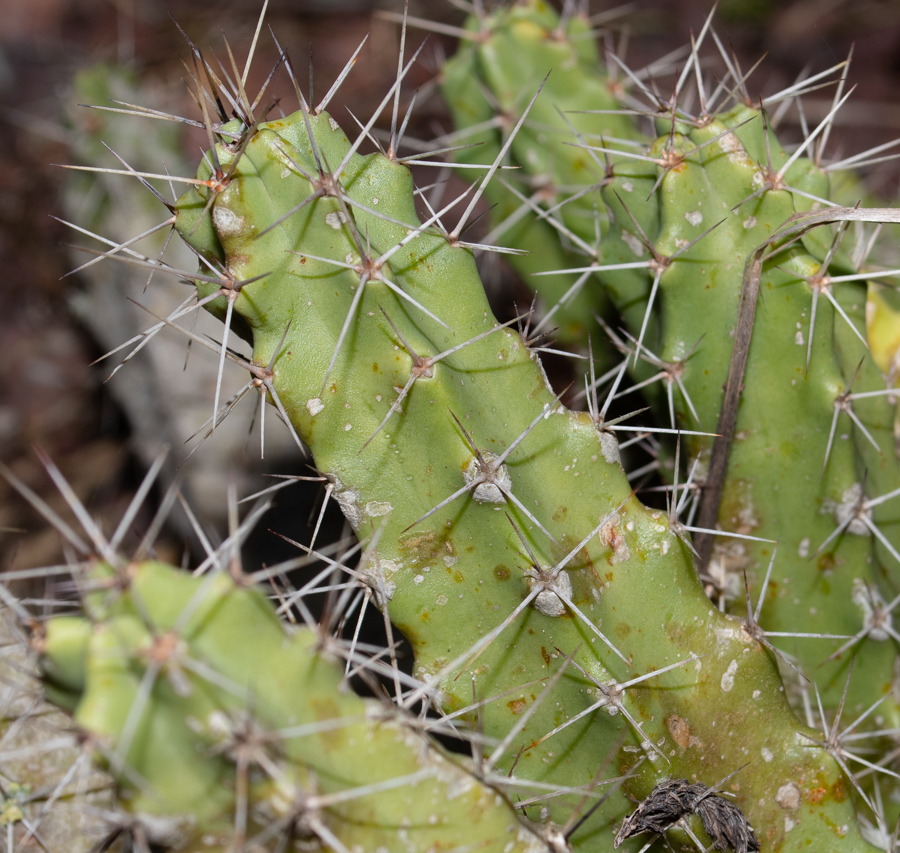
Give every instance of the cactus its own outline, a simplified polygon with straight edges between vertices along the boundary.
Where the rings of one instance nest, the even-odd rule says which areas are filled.
[[[191,577],[139,554],[125,560],[78,508],[92,544],[62,528],[85,564],[77,574],[86,617],[54,616],[34,636],[49,694],[103,753],[133,834],[176,849],[308,843],[329,849],[640,849],[644,833],[665,831],[671,842],[733,850],[870,850],[854,817],[854,800],[869,808],[880,802],[850,775],[838,720],[823,734],[799,722],[787,701],[776,658],[754,614],[723,614],[708,599],[680,521],[637,500],[620,461],[617,440],[599,417],[563,407],[526,339],[494,318],[462,232],[538,103],[528,100],[477,189],[420,218],[411,171],[398,157],[394,134],[385,153],[358,152],[393,89],[357,136],[347,136],[327,110],[334,92],[312,108],[295,82],[299,111],[268,121],[245,91],[237,66],[229,88],[190,46],[210,147],[174,208],[176,230],[199,258],[199,271],[181,270],[133,254],[131,261],[193,280],[200,305],[225,322],[219,357],[240,363],[305,446],[361,543],[360,563],[328,558],[330,572],[374,601],[415,650],[414,680],[388,668],[396,712],[348,695],[329,656],[337,647],[330,628],[286,630],[253,583],[276,576],[284,567],[244,575],[236,558],[237,534]],[[622,311],[650,347],[680,319],[668,295],[683,264],[668,264],[651,315],[648,280],[625,281],[636,293]],[[412,730],[411,712],[431,708],[469,723],[477,761],[453,760]],[[768,274],[776,284],[818,270],[816,258],[843,263],[814,233]],[[673,192],[678,235],[648,227],[657,210],[633,210],[659,258],[672,256],[694,209]],[[790,197],[771,210],[772,222],[732,245],[740,285],[744,259],[775,234],[796,208]],[[631,217],[616,208],[599,247],[603,253],[620,252]],[[675,177],[698,181],[717,166],[711,143]],[[693,129],[681,122],[677,140],[725,139],[716,125]],[[209,343],[178,323],[188,311],[182,307],[160,321],[199,345]],[[617,164],[611,181],[656,182],[641,163],[626,174]],[[713,420],[720,404],[713,379],[700,418]],[[232,332],[253,346],[249,359],[229,350]],[[818,219],[883,217],[840,209]],[[280,609],[309,614],[299,592]],[[869,679],[877,661],[861,661],[853,678]],[[230,109],[211,119],[209,105],[227,103]],[[834,326],[844,351],[855,339]],[[846,353],[833,374],[845,382]],[[726,171],[743,165],[721,156]],[[513,808],[517,789],[529,797]],[[24,621],[29,615],[5,593]]]
[[[52,618],[39,640],[46,683],[54,701],[72,711],[74,722],[96,740],[98,756],[119,779],[119,798],[149,829],[151,842],[179,849],[232,849],[230,845],[314,837],[337,849],[354,849],[357,844],[390,847],[402,838],[407,850],[432,850],[436,844],[475,843],[487,850],[538,851],[538,838],[519,823],[509,803],[452,762],[398,711],[340,689],[344,674],[334,659],[341,649],[310,626],[288,632],[259,588],[229,574],[227,562],[197,578],[155,561],[116,566],[95,563],[78,580],[86,589],[85,616]]]
[[[579,282],[592,273],[594,289],[610,294],[631,332],[628,355],[654,361],[668,386],[671,426],[693,431],[683,438],[693,482],[704,494],[697,525],[744,536],[716,540],[701,530],[695,542],[722,606],[748,617],[763,603],[766,627],[773,635],[804,636],[790,647],[801,668],[814,676],[824,707],[862,714],[877,705],[880,722],[870,727],[894,729],[900,710],[892,690],[898,658],[891,631],[881,629],[898,588],[895,512],[887,502],[898,494],[900,472],[893,448],[894,412],[879,367],[868,352],[865,332],[866,278],[835,239],[820,231],[781,232],[780,225],[828,201],[828,170],[805,156],[844,98],[839,88],[835,108],[790,158],[767,127],[765,113],[752,104],[737,70],[729,63],[732,84],[746,102],[727,109],[714,108],[701,83],[698,114],[658,99],[657,137],[641,152],[620,142],[625,135],[593,93],[614,88],[596,62],[582,63],[579,37],[584,23],[563,23],[541,3],[521,3],[469,24],[480,35],[448,63],[443,85],[463,139],[469,93],[480,88],[504,107],[535,87],[548,68],[529,47],[553,39],[554,50],[570,58],[564,85],[553,100],[578,113],[542,123],[543,145],[526,148],[532,137],[520,133],[521,146],[509,149],[526,182],[540,180],[560,189],[543,206],[556,212],[560,228],[587,241]],[[603,216],[592,215],[597,193],[587,194],[569,178],[576,165],[585,167],[584,186],[602,186]],[[700,68],[699,45],[708,31],[704,26],[677,85]],[[757,287],[765,317],[753,322],[756,298],[741,301],[749,286]],[[764,247],[767,259],[752,269],[744,267]],[[739,346],[722,329],[748,335]],[[715,441],[696,433],[703,429],[723,434]],[[852,659],[855,675],[843,699]],[[590,240],[592,227],[603,239]],[[741,355],[747,364],[735,373]]]
[[[615,110],[620,106],[604,80],[584,72],[599,66],[602,61],[586,22],[580,15],[570,18],[563,39],[557,14],[545,4],[515,4],[499,13],[503,24],[487,27],[475,17],[466,22],[474,41],[449,60],[441,70],[442,88],[454,119],[461,148],[453,154],[458,163],[483,165],[494,161],[516,120],[542,81],[533,79],[533,68],[545,68],[542,94],[531,108],[529,120],[512,138],[510,157],[517,165],[527,161],[527,169],[505,173],[485,189],[491,206],[492,238],[523,253],[505,256],[520,275],[535,284],[553,320],[554,335],[563,342],[580,343],[592,331],[599,345],[604,339],[593,315],[609,311],[601,292],[576,286],[574,290],[567,274],[553,272],[572,265],[573,251],[566,251],[564,239],[570,240],[574,251],[586,251],[596,238],[593,216],[582,219],[587,232],[560,229],[556,217],[543,218],[534,214],[570,193],[582,193],[580,210],[592,211],[597,201],[596,192],[587,192],[596,182],[592,159],[548,144],[563,126],[566,140],[580,133],[593,140],[593,131],[601,127],[607,136],[628,140],[641,139],[630,117],[606,115],[601,119],[567,114],[574,109]],[[472,181],[481,173],[462,170]],[[490,33],[490,40],[481,40],[484,31]]]

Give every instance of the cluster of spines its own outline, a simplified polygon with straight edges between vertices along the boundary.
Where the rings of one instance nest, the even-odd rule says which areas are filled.
[[[834,116],[847,97],[845,67],[830,110],[789,157],[767,126],[766,109],[802,94],[835,68],[752,106],[744,73],[723,49],[726,75],[714,85],[703,79],[699,49],[705,38],[719,40],[707,19],[668,97],[629,70],[631,89],[649,102],[633,110],[635,122],[653,113],[661,136],[642,150],[629,145],[610,123],[607,108],[593,109],[592,92],[609,84],[598,64],[583,68],[582,100],[568,88],[566,103],[577,102],[578,114],[560,115],[538,151],[512,150],[524,184],[537,179],[555,184],[537,164],[594,158],[596,186],[560,187],[552,199],[531,204],[562,232],[587,236],[592,222],[598,239],[586,247],[573,244],[568,273],[583,293],[588,279],[611,295],[630,331],[613,337],[625,360],[650,362],[666,382],[671,427],[687,427],[688,484],[705,496],[698,515],[695,541],[719,605],[741,612],[745,587],[760,604],[747,607],[747,618],[763,605],[772,636],[795,636],[795,657],[815,678],[827,709],[848,706],[890,735],[898,720],[891,694],[897,656],[890,614],[896,602],[898,554],[888,501],[898,495],[898,465],[893,449],[891,392],[865,348],[866,279],[890,277],[897,271],[858,272],[873,244],[862,234],[864,251],[846,255],[840,243],[851,221],[891,221],[892,212],[853,213],[839,208],[829,217],[827,173],[848,163],[825,164],[822,154]],[[471,18],[469,28],[478,35],[455,57],[444,86],[458,121],[457,138],[466,139],[463,95],[474,90],[505,104],[531,90],[548,70],[538,62],[523,72],[528,46],[548,40],[566,41],[566,30],[542,4],[528,3]],[[817,206],[826,209],[793,229],[781,229],[782,223],[801,219]],[[690,79],[696,79],[695,110],[684,109]],[[757,287],[761,304],[755,324],[748,292]],[[835,440],[839,420],[848,424],[852,440]],[[833,240],[816,224],[841,223]],[[730,533],[739,537],[713,547],[713,536]],[[846,693],[851,658],[856,660],[854,677]],[[697,433],[704,429],[719,434],[714,441]],[[777,558],[767,537],[780,541]],[[574,36],[560,52],[576,50]],[[635,103],[624,97],[619,113]]]
[[[82,560],[68,567],[85,612],[67,616],[72,600],[44,600],[45,618],[31,616],[28,599],[17,600],[4,588],[4,601],[29,628],[31,655],[38,661],[47,697],[69,712],[86,748],[49,786],[26,793],[8,817],[10,849],[26,849],[29,839],[42,843],[42,821],[52,803],[71,796],[73,775],[88,757],[112,776],[123,813],[97,817],[108,828],[97,849],[106,849],[125,834],[139,851],[154,845],[174,850],[287,849],[312,842],[342,853],[370,845],[389,847],[400,837],[406,849],[426,851],[449,842],[492,850],[543,851],[539,828],[519,819],[509,801],[425,737],[427,728],[453,736],[453,728],[437,720],[425,722],[386,703],[355,696],[346,677],[363,675],[375,688],[384,674],[410,679],[336,635],[334,624],[364,593],[332,566],[321,566],[302,596],[280,587],[281,578],[312,560],[308,557],[245,575],[239,557],[240,543],[266,505],[259,505],[192,574],[150,559],[152,535],[127,557],[119,553],[122,534],[144,495],[139,493],[117,532],[107,539],[51,466],[50,471],[85,524],[88,541],[42,503],[35,501]],[[303,601],[322,589],[332,590],[334,608],[317,623]],[[283,620],[264,593],[265,585],[276,586],[276,600],[290,599],[299,628]],[[87,849],[92,839],[71,836],[66,849]],[[37,498],[6,469],[3,473],[31,500]],[[14,762],[6,772],[27,774],[27,762]],[[157,465],[144,482],[145,494],[161,466]],[[6,581],[13,585],[27,573],[14,572]],[[178,492],[173,490],[164,503],[171,507]],[[46,713],[39,703],[31,713]]]
[[[516,767],[525,764],[565,791],[590,784],[617,748],[626,770],[637,753],[647,753],[633,790],[647,792],[660,771],[707,775],[736,762],[737,754],[724,740],[741,728],[741,750],[758,752],[770,766],[742,771],[741,802],[778,844],[787,836],[775,819],[785,807],[768,788],[772,775],[791,779],[802,803],[812,779],[840,786],[841,776],[822,749],[798,745],[770,658],[756,639],[708,607],[685,547],[663,515],[647,512],[632,498],[609,435],[589,418],[562,409],[522,340],[493,323],[460,236],[472,204],[454,229],[442,228],[437,214],[422,227],[410,205],[411,185],[394,158],[361,158],[350,144],[325,112],[301,104],[300,114],[263,126],[250,116],[212,130],[224,139],[192,182],[201,189],[178,203],[179,229],[212,271],[200,295],[230,323],[240,316],[253,332],[254,362],[267,370],[266,390],[312,451],[342,510],[369,543],[361,571],[379,604],[409,636],[432,685],[398,692],[406,705],[438,697],[463,714],[471,699],[455,674],[471,668],[477,677],[478,712],[470,711],[489,736],[525,740]],[[623,816],[623,801],[615,799],[571,844],[587,844]],[[817,838],[815,808],[791,821],[795,837]],[[731,732],[712,731],[724,695],[729,709]],[[851,850],[855,830],[839,821],[836,833]],[[436,446],[450,471],[428,470]],[[649,605],[657,608],[659,622],[639,630]],[[336,310],[314,305],[342,292]],[[198,77],[212,73],[195,51]],[[434,269],[454,293],[439,293]],[[400,473],[386,464],[399,455]],[[546,680],[547,692],[528,687]],[[777,734],[763,731],[762,716]]]

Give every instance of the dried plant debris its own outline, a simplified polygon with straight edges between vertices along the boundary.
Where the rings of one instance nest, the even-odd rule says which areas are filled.
[[[738,853],[760,850],[759,842],[739,807],[723,797],[713,793],[712,789],[701,783],[690,784],[686,779],[674,779],[659,783],[623,823],[613,843],[617,849],[624,840],[645,832],[664,834],[668,829],[693,814],[699,815],[706,833],[714,840],[711,849],[727,850],[732,849]]]

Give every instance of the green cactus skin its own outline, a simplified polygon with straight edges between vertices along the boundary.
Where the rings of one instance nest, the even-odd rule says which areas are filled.
[[[774,257],[762,269],[760,313],[753,331],[740,408],[718,519],[721,528],[778,540],[779,546],[764,611],[766,627],[772,631],[854,635],[864,627],[859,600],[861,587],[876,589],[889,601],[897,593],[897,574],[891,554],[860,524],[816,555],[816,548],[830,538],[866,475],[866,495],[873,497],[896,490],[900,475],[892,438],[893,412],[885,397],[853,401],[853,409],[884,452],[878,453],[857,428],[849,441],[834,440],[823,476],[835,398],[849,387],[858,365],[863,365],[851,389],[855,392],[883,390],[885,383],[863,345],[823,296],[819,299],[808,373],[806,363],[813,290],[804,280],[818,274],[828,250],[817,231]],[[675,363],[703,339],[683,368],[682,380],[703,425],[717,423],[733,341],[715,330],[732,326],[737,318],[745,261],[788,216],[810,208],[811,201],[785,191],[772,191],[748,202],[661,274],[657,310],[662,335],[657,350],[662,360]],[[603,194],[614,220],[603,255],[611,263],[635,255],[620,236],[633,225],[618,199],[637,215],[658,254],[667,256],[756,190],[766,154],[761,120],[755,110],[740,108],[674,139],[674,151],[686,152],[748,119],[752,120],[669,172],[649,203],[641,203],[658,176],[620,165]],[[890,691],[897,654],[892,642],[865,641],[827,666],[818,666],[839,641],[797,642],[792,650],[815,679],[828,708],[839,703],[852,657],[856,662],[845,708],[855,717]],[[754,576],[750,594],[758,596],[773,546],[751,541],[736,543],[722,539],[711,557],[729,574],[745,569]],[[864,329],[865,283],[835,286],[835,296],[858,329]],[[786,183],[823,196],[822,174],[801,158],[785,174]],[[890,506],[879,506],[872,518],[891,542],[895,537]],[[687,441],[691,457],[707,458],[712,441],[692,436]],[[892,728],[900,719],[900,707],[890,698],[878,708]],[[836,256],[828,270],[830,275],[855,274],[847,259]],[[774,169],[779,169],[788,158],[773,139],[769,142]],[[693,417],[682,399],[677,416],[686,427]],[[669,139],[663,136],[650,149],[652,157],[660,153]],[[848,432],[849,418],[841,414],[840,432]]]
[[[408,169],[380,155],[348,155],[351,143],[328,114],[300,114],[258,126],[227,182],[213,175],[207,158],[197,176],[219,190],[193,189],[179,200],[177,228],[201,255],[228,274],[217,312],[228,314],[227,298],[252,331],[255,364],[269,364],[277,351],[272,387],[361,538],[378,537],[377,549],[363,568],[390,615],[415,648],[417,672],[449,711],[469,704],[474,674],[478,697],[504,696],[478,712],[486,735],[501,738],[525,709],[534,709],[516,744],[531,746],[517,759],[516,772],[562,788],[588,784],[625,735],[616,771],[634,770],[638,756],[648,755],[627,787],[643,795],[663,776],[694,778],[713,784],[749,761],[731,788],[768,849],[863,849],[841,772],[824,750],[812,744],[788,707],[772,656],[733,619],[716,611],[704,594],[687,550],[661,514],[645,509],[632,497],[613,442],[585,416],[560,407],[532,354],[513,331],[498,328],[425,371],[407,352],[435,355],[495,328],[471,254],[445,233],[419,230]],[[570,841],[577,850],[608,843],[629,804],[616,795]],[[324,191],[285,219],[285,215],[335,180],[318,172],[341,164],[342,204]],[[778,791],[794,784],[802,802],[786,825]],[[564,655],[576,662],[545,698],[537,686],[564,662]],[[415,365],[422,371],[401,405],[378,430]],[[218,146],[219,171],[230,170],[234,144]],[[551,816],[562,825],[573,808],[550,800]],[[422,307],[415,307],[376,278],[378,271]],[[359,261],[361,254],[377,257],[400,246],[383,266]],[[556,566],[572,551],[558,578],[527,565]],[[507,516],[513,519],[533,557],[526,557]],[[478,640],[513,619],[492,643]],[[651,675],[620,693],[616,685]],[[229,282],[264,277],[237,289]],[[218,293],[214,285],[200,287],[200,296]],[[457,499],[426,515],[455,493]],[[541,741],[568,720],[574,723]]]
[[[598,143],[602,135],[633,141],[640,137],[628,116],[567,114],[589,102],[594,110],[617,110],[619,105],[606,83],[588,73],[601,61],[584,18],[572,15],[561,32],[558,15],[544,3],[510,6],[495,14],[503,22],[490,28],[491,38],[483,39],[483,25],[476,21],[466,23],[474,39],[443,65],[441,73],[443,93],[456,126],[459,143],[469,145],[453,155],[458,163],[486,164],[494,161],[516,120],[542,81],[538,79],[529,93],[521,85],[523,79],[533,81],[533,68],[541,67],[551,71],[525,125],[517,133],[510,149],[510,162],[517,166],[527,159],[527,169],[505,172],[486,189],[498,243],[525,250],[527,254],[507,256],[510,263],[538,292],[547,310],[554,309],[548,324],[560,341],[582,344],[591,332],[598,351],[606,338],[593,318],[596,313],[610,314],[602,293],[588,288],[570,295],[571,279],[566,274],[547,275],[556,270],[586,263],[583,253],[597,242],[590,197],[578,208],[588,213],[575,225],[567,218],[568,234],[563,234],[547,220],[536,217],[535,212],[603,180],[602,169],[592,156],[576,149],[565,150],[559,143],[571,141],[576,135],[585,142]],[[462,174],[475,182],[482,172],[462,169]],[[541,278],[527,278],[541,272]]]
[[[308,628],[288,629],[261,592],[222,571],[197,578],[158,562],[143,562],[115,572],[106,564],[96,564],[85,579],[97,590],[88,595],[85,618],[58,617],[50,620],[41,644],[45,670],[65,674],[75,700],[73,720],[98,743],[119,784],[119,800],[151,830],[151,840],[176,850],[230,850],[251,832],[276,840],[318,836],[330,847],[332,838],[345,848],[427,850],[473,844],[479,850],[539,853],[545,844],[519,820],[510,804],[418,733],[403,713],[357,696],[342,686],[343,672],[325,638]]]
[[[822,294],[817,303],[814,340],[807,359],[814,289],[805,281],[820,274],[830,246],[823,231],[812,231],[764,264],[759,307],[719,515],[706,521],[725,530],[772,539],[780,543],[761,618],[769,631],[856,635],[873,624],[863,601],[869,593],[880,603],[892,601],[900,586],[896,559],[887,548],[898,546],[896,511],[888,502],[875,507],[870,517],[890,546],[884,546],[861,520],[817,554],[849,511],[864,482],[867,498],[890,494],[900,486],[900,471],[893,447],[894,408],[885,396],[852,400],[852,410],[879,445],[880,453],[843,412],[839,417],[836,436],[824,467],[836,400],[840,394],[883,391],[885,382],[859,339]],[[747,260],[790,215],[813,208],[813,200],[789,189],[762,191],[768,162],[776,173],[789,159],[772,133],[766,136],[758,110],[740,106],[724,114],[669,126],[659,119],[660,137],[641,153],[669,167],[606,152],[599,265],[634,264],[655,257],[666,259],[684,251],[663,270],[642,342],[665,362],[678,366],[690,354],[680,375],[700,422],[680,393],[676,394],[676,423],[683,428],[716,430],[734,343],[726,332],[735,328]],[[451,104],[459,103],[464,68],[472,89],[480,87],[502,102],[520,100],[550,68],[542,58],[526,69],[527,44],[561,38],[558,20],[538,1],[503,9],[473,26],[481,36],[451,60],[444,88]],[[838,708],[853,656],[857,660],[844,707],[848,722],[881,700],[874,728],[895,728],[900,718],[894,687],[898,651],[888,632],[876,629],[826,665],[820,666],[842,640],[788,640],[790,651],[814,677],[826,709]],[[513,161],[528,178],[547,180],[543,164],[550,163],[551,183],[562,185],[574,158],[587,156],[585,149],[558,142],[625,148],[603,138],[627,136],[611,124],[577,136],[559,116],[542,146],[523,133]],[[734,612],[745,613],[741,570],[746,568],[752,602],[758,601],[773,548],[769,543],[718,539],[712,566],[733,583]],[[636,339],[641,336],[654,272],[645,268],[596,272]],[[609,86],[596,63],[579,67],[583,81],[567,80],[567,109],[596,109],[597,92]],[[828,199],[828,177],[806,158],[798,158],[783,177],[787,187]],[[571,203],[556,199],[565,226],[584,235],[597,198],[570,185]],[[837,284],[831,292],[857,329],[864,333],[865,283]],[[685,436],[689,458],[702,460],[697,482],[702,483],[713,439]],[[856,273],[847,255],[837,252],[826,271],[830,276]],[[721,224],[686,252],[684,247],[721,220]],[[461,129],[468,125],[459,107],[453,112]],[[587,116],[598,124],[615,116]],[[645,247],[635,221],[651,243]],[[526,17],[535,32],[521,26]]]

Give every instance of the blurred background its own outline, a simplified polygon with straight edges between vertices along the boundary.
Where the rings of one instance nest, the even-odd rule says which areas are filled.
[[[136,168],[190,174],[206,141],[202,130],[77,107],[119,98],[193,117],[195,110],[183,81],[188,51],[174,21],[201,47],[227,63],[224,32],[242,65],[262,3],[124,0],[3,0],[0,18],[0,314],[0,459],[52,506],[69,516],[34,448],[47,453],[106,531],[113,529],[149,465],[164,445],[172,446],[159,481],[165,485],[177,477],[212,542],[224,535],[226,514],[224,487],[233,482],[241,496],[271,484],[264,474],[309,474],[287,430],[268,412],[265,460],[261,460],[256,391],[251,391],[224,426],[182,464],[196,442],[184,443],[211,416],[216,359],[194,345],[185,374],[186,344],[173,335],[162,336],[106,383],[116,359],[93,364],[99,357],[155,321],[121,297],[129,294],[164,311],[189,295],[186,287],[107,260],[70,277],[65,274],[91,258],[69,245],[103,246],[59,220],[68,220],[119,240],[167,219],[167,209],[132,180],[97,178],[67,171],[51,164],[84,163],[122,168],[100,144],[102,138]],[[767,59],[748,84],[752,94],[775,92],[800,75],[824,70],[855,52],[848,80],[858,88],[838,117],[829,150],[847,155],[900,137],[900,4],[894,0],[721,0],[714,25],[747,69],[765,52]],[[365,35],[370,36],[332,109],[347,130],[353,125],[346,109],[364,120],[395,79],[399,25],[376,14],[378,9],[402,12],[401,0],[272,0],[266,21],[289,53],[305,91],[311,57],[315,92],[323,95]],[[630,4],[614,22],[617,41],[628,28],[628,63],[635,68],[685,44],[710,12],[709,0],[647,0]],[[423,90],[407,134],[428,140],[451,128],[433,84],[441,55],[454,49],[452,30],[464,21],[463,2],[411,0],[409,14],[445,25],[443,32],[433,34],[404,91]],[[0,569],[52,564],[64,558],[58,535],[0,479]],[[270,528],[302,539],[296,525],[316,516],[320,493],[313,487],[282,506],[285,521],[269,518],[256,534],[257,560],[270,563],[295,553]],[[161,555],[178,562],[196,545],[184,515],[176,513],[158,545]],[[865,175],[868,190],[893,204],[898,188],[896,161],[888,161]],[[261,36],[250,89],[260,86],[278,54],[267,28]],[[265,97],[278,102],[271,116],[295,111],[296,99],[281,71]],[[804,102],[808,121],[813,124],[831,108],[832,88]],[[241,389],[247,378],[234,367],[222,402]],[[158,489],[134,527],[145,529],[161,493]],[[406,55],[424,39],[423,31],[411,30]],[[492,288],[506,287],[504,271],[492,270]],[[325,523],[338,531],[343,519],[331,509]],[[786,115],[787,139],[797,117]],[[609,9],[596,0],[592,13]],[[214,323],[207,333],[222,337]]]

